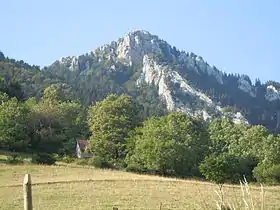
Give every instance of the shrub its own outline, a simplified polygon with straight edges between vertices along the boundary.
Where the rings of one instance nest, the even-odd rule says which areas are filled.
[[[95,156],[93,157],[88,160],[88,164],[91,165],[92,165],[97,168],[111,168],[109,164],[108,165],[107,161],[105,161],[102,157],[98,156]]]
[[[240,177],[240,174],[238,174],[239,166],[239,162],[237,158],[234,156],[225,154],[223,155],[206,157],[204,161],[200,164],[200,170],[202,174],[203,175],[204,175],[206,179],[214,182],[218,184],[222,184],[228,181],[235,182],[239,181]]]
[[[144,170],[143,167],[136,163],[132,162],[131,164],[127,165],[128,166],[124,169],[127,171],[137,173],[144,173],[148,171],[146,170]]]
[[[258,162],[258,160],[256,158],[252,157],[240,157],[239,159],[239,163],[238,172],[240,175],[241,176],[246,177],[246,180],[250,182],[252,181],[256,181],[255,177],[253,175],[253,169],[257,166]]]
[[[271,164],[264,162],[262,163],[260,163],[253,171],[254,176],[258,182],[260,182],[270,184],[279,184],[280,182],[280,164]]]
[[[40,153],[38,154],[33,156],[32,159],[32,163],[41,164],[51,165],[55,163],[56,161],[56,159],[52,156],[50,154],[44,153]]]
[[[78,159],[74,162],[78,165],[88,165],[88,159]]]
[[[11,164],[22,164],[23,162],[23,160],[20,156],[16,155],[11,155],[10,157],[9,155],[6,161],[6,163]]]
[[[167,176],[176,176],[183,177],[200,174],[198,168],[199,164],[204,158],[209,147],[209,138],[205,126],[200,119],[192,118],[193,117],[186,118],[185,114],[181,112],[174,112],[162,117],[152,117],[144,122],[142,127],[138,127],[135,132],[132,133],[127,142],[127,147],[129,151],[125,159],[125,163],[127,164],[126,169],[139,172],[146,171],[153,174],[157,174]]]
[[[63,162],[68,163],[73,163],[75,160],[76,159],[68,156],[64,156],[62,159]]]

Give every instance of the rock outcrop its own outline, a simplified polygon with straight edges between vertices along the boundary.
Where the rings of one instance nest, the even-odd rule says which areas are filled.
[[[70,71],[86,71],[94,68],[98,63],[104,65],[110,63],[110,66],[106,66],[107,72],[116,72],[124,70],[117,64],[121,64],[138,72],[140,76],[135,82],[139,89],[141,85],[146,84],[156,87],[159,95],[166,105],[168,110],[180,110],[191,115],[200,115],[205,119],[211,119],[218,116],[227,116],[237,123],[243,122],[247,123],[250,121],[238,109],[233,112],[225,114],[222,110],[226,106],[232,106],[238,102],[236,107],[240,107],[244,101],[238,101],[240,95],[253,103],[254,100],[258,101],[257,95],[259,90],[251,81],[249,77],[245,75],[239,76],[230,76],[205,62],[202,57],[190,52],[179,51],[174,47],[170,46],[167,42],[162,40],[157,36],[151,34],[147,31],[143,30],[137,30],[129,33],[117,41],[113,41],[108,44],[102,46],[89,53],[79,56],[66,57],[62,58],[58,61],[59,65],[68,67]],[[269,102],[280,99],[280,91],[271,85],[266,86],[266,94],[262,97]],[[219,101],[224,93],[228,97],[223,101]],[[217,91],[220,95],[216,99]],[[229,95],[234,93],[236,95]]]

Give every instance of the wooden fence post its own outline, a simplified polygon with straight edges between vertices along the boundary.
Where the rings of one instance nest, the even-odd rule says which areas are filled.
[[[31,179],[31,175],[29,174],[25,174],[24,180],[23,182],[23,186],[24,202],[24,210],[32,210],[32,196]]]

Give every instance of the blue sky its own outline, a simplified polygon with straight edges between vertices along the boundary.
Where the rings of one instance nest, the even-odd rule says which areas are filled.
[[[90,0],[23,0],[1,0],[1,7],[0,18],[1,22],[0,43],[0,49],[6,56],[24,60],[29,63],[44,66],[50,64],[62,56],[77,55],[87,52],[101,45],[117,39],[133,29],[145,29],[165,40],[179,49],[195,53],[202,56],[209,63],[224,71],[249,75],[253,80],[258,77],[263,81],[272,80],[280,81],[279,65],[280,57],[280,0],[209,0],[205,1],[175,0],[170,1],[148,0],[137,1],[127,0],[96,1]]]

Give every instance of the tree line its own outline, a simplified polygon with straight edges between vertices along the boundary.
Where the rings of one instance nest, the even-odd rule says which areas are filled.
[[[0,93],[0,149],[15,152],[35,153],[39,156],[45,154],[45,158],[55,154],[59,156],[74,156],[76,139],[82,136],[89,139],[89,145],[88,149],[94,156],[88,160],[88,164],[92,164],[96,167],[111,168],[136,172],[162,175],[167,176],[204,178],[217,183],[229,182],[233,183],[237,182],[245,176],[247,180],[276,184],[280,182],[280,135],[273,134],[263,126],[258,125],[252,126],[244,124],[235,124],[227,118],[216,119],[211,122],[206,122],[200,117],[187,116],[180,112],[172,112],[161,115],[153,115],[149,118],[145,117],[145,109],[141,104],[128,95],[109,94],[106,98],[87,107],[82,105],[79,101],[69,99],[58,86],[52,85],[44,90],[42,99],[32,98],[24,101],[4,92]]]
[[[67,65],[61,64],[58,61],[47,67],[41,69],[37,66],[29,65],[22,61],[17,61],[4,56],[0,51],[0,78],[0,91],[4,88],[15,96],[25,100],[31,97],[41,98],[44,90],[51,85],[58,85],[63,84],[64,91],[73,98],[80,101],[83,105],[87,106],[94,102],[102,100],[110,93],[121,94],[127,94],[131,96],[141,104],[144,105],[146,117],[149,117],[156,112],[161,116],[166,111],[166,107],[158,94],[157,87],[153,85],[141,84],[137,84],[143,68],[142,64],[133,65],[129,67],[120,60],[103,59],[108,56],[105,51],[99,51],[96,58],[86,54],[79,57],[79,68],[75,71],[71,71]],[[181,76],[187,80],[190,85],[209,96],[216,103],[223,107],[231,106],[236,111],[241,112],[244,117],[252,124],[259,124],[263,125],[274,133],[279,133],[280,119],[280,114],[279,110],[280,100],[268,101],[265,97],[268,85],[272,85],[279,89],[279,83],[271,81],[263,84],[257,79],[254,84],[248,76],[233,74],[222,74],[223,80],[223,84],[218,83],[216,76],[205,73],[205,69],[200,69],[198,61],[194,60],[194,65],[188,65],[188,62],[181,62],[177,59],[180,53],[175,47],[171,51],[177,58],[170,56],[170,50],[164,41],[160,41],[161,45],[162,53],[152,55],[154,59],[163,65],[167,65],[178,72]],[[179,86],[171,82],[167,82],[169,89],[172,89],[174,96],[182,100],[184,104],[192,110],[199,109],[204,109],[212,116],[217,117],[218,113],[215,110],[203,103],[198,99],[187,94],[179,88]],[[245,80],[253,86],[253,92],[257,97],[252,97],[238,87],[241,80]],[[195,58],[198,56],[192,53],[186,55]],[[20,91],[18,84],[23,89]]]

